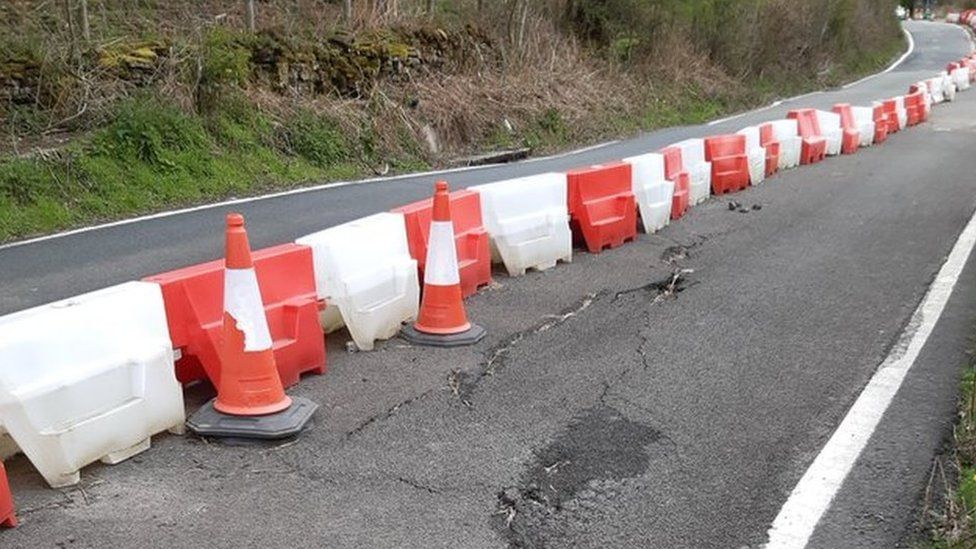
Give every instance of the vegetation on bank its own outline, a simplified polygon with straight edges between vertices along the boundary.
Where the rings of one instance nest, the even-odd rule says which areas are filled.
[[[917,549],[970,549],[976,546],[976,473],[976,357],[972,357],[964,370],[959,398],[957,423],[953,426],[952,439],[945,454],[936,457],[930,475],[929,485],[926,490],[920,520],[921,529],[929,537],[914,544]]]
[[[163,209],[328,180],[443,166],[458,156],[493,149],[524,146],[550,150],[662,126],[695,123],[803,91],[832,86],[880,69],[903,49],[902,38],[892,14],[896,0],[503,0],[437,0],[432,14],[423,0],[353,0],[351,17],[343,19],[341,2],[298,0],[287,3],[258,2],[254,33],[248,29],[243,1],[88,0],[89,38],[80,30],[78,0],[50,3],[15,0],[0,5],[0,116],[4,138],[0,143],[0,241]]]

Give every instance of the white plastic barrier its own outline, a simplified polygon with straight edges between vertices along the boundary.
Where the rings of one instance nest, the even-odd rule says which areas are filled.
[[[954,101],[955,99],[957,89],[955,84],[951,78],[946,71],[942,71],[941,75],[943,91],[943,94],[946,101]]]
[[[775,139],[780,143],[780,151],[778,165],[780,170],[798,167],[800,161],[802,146],[802,139],[798,133],[798,124],[796,120],[790,119],[780,119],[771,122],[773,129]]]
[[[79,469],[97,460],[113,465],[149,448],[151,436],[167,429],[182,433],[184,420],[183,389],[176,380],[172,344],[169,335],[160,286],[144,282],[131,282],[31,309],[0,318],[0,424],[52,487],[65,487],[80,482]]]
[[[958,91],[964,91],[969,89],[970,85],[970,72],[969,67],[964,66],[953,70],[950,76]]]
[[[522,276],[528,269],[543,270],[555,266],[558,261],[570,262],[572,258],[572,242],[567,204],[567,182],[565,173],[543,173],[469,188],[479,193],[483,221],[490,238],[493,261],[502,262],[510,276]]]
[[[852,106],[851,110],[854,121],[858,128],[859,132],[859,146],[864,147],[873,145],[876,127],[873,118],[873,109],[868,107]]]
[[[748,126],[738,131],[737,134],[746,136],[746,153],[748,160],[750,179],[751,184],[755,185],[763,182],[765,178],[765,170],[766,152],[765,148],[760,145],[760,134],[758,126]]]
[[[926,81],[930,96],[931,96],[933,104],[938,104],[945,101],[944,86],[944,80],[940,77],[933,78]]]
[[[908,116],[906,107],[905,106],[904,96],[899,95],[892,98],[895,100],[896,108],[896,113],[900,129],[903,130],[907,127]]]
[[[931,91],[928,86],[926,81],[922,81],[915,83],[919,91],[921,91],[925,107],[927,111],[931,111],[931,107],[933,103],[933,99]]]
[[[623,159],[632,166],[632,186],[638,205],[645,232],[651,233],[668,225],[670,219],[674,189],[674,182],[666,179],[664,157],[656,152]]]
[[[843,132],[839,115],[832,112],[821,110],[815,110],[816,115],[821,134],[826,139],[826,154],[832,156],[841,154],[843,136]]]
[[[681,149],[683,167],[689,174],[690,183],[689,204],[694,206],[704,201],[710,196],[711,176],[711,162],[705,161],[705,153],[704,140],[699,138],[692,138],[672,145]]]
[[[346,325],[358,349],[366,351],[373,350],[376,339],[389,339],[397,333],[402,322],[416,318],[419,305],[419,285],[417,263],[409,254],[404,216],[397,213],[380,213],[353,221],[299,238],[295,243],[311,247],[318,298],[327,300],[327,309],[321,313],[321,324],[328,333]]]

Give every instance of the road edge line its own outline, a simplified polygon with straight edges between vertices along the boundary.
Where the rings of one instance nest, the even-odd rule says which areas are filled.
[[[912,317],[906,330],[873,375],[832,435],[794,488],[769,529],[766,549],[801,549],[806,547],[820,520],[826,512],[885,413],[935,327],[976,244],[976,212],[974,212]]]

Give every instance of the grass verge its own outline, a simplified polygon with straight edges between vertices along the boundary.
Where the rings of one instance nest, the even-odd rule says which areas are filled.
[[[953,429],[951,447],[945,454],[938,456],[934,462],[924,500],[920,525],[925,535],[924,539],[913,544],[913,549],[971,549],[976,547],[976,480],[976,357],[971,357],[962,377],[957,422]]]

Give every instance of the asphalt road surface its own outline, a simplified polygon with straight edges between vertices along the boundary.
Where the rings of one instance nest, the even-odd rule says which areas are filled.
[[[571,264],[513,279],[496,272],[496,285],[466,301],[470,316],[488,329],[488,338],[474,347],[449,350],[416,349],[394,339],[370,353],[346,353],[344,331],[329,336],[329,374],[305,378],[292,392],[322,404],[311,430],[283,446],[237,445],[166,435],[155,437],[151,450],[119,465],[86,467],[79,487],[51,491],[22,455],[6,462],[23,526],[0,534],[1,547],[255,547],[758,547],[790,492],[896,341],[976,206],[976,185],[967,162],[976,148],[976,92],[963,92],[956,103],[936,107],[929,123],[893,136],[885,145],[778,175],[757,187],[695,207],[682,221],[629,245],[594,256],[579,251]],[[971,258],[937,329],[813,538],[814,547],[896,547],[911,539],[933,456],[944,443],[976,306],[976,271]],[[0,309],[6,312],[220,255],[224,208],[215,208],[0,250]],[[828,107],[838,101],[858,103],[893,95],[971,50],[968,36],[958,28],[932,23],[909,23],[918,49],[895,70],[844,90],[818,94],[718,125],[669,129],[575,155],[450,174],[452,185],[463,186],[612,159],[654,149],[686,137],[717,133],[774,118],[797,105]],[[243,204],[254,246],[268,245],[430,195],[432,176],[322,190]],[[669,295],[660,293],[676,269],[690,269]],[[191,411],[210,395],[200,388],[187,395]],[[729,199],[762,209],[729,211]]]

